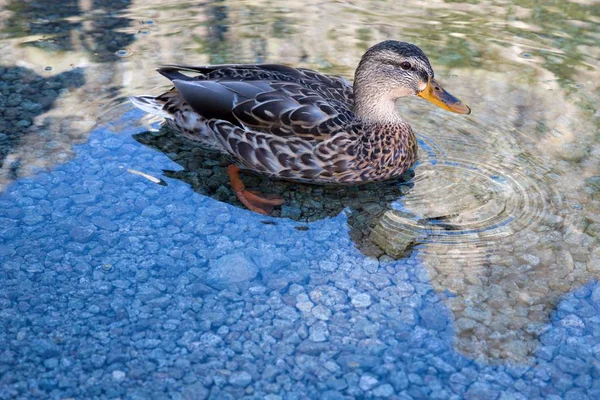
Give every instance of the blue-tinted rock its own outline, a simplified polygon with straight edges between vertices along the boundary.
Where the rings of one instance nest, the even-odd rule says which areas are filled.
[[[583,389],[572,389],[567,392],[564,398],[566,400],[590,400],[590,398]]]
[[[206,279],[207,284],[218,289],[224,289],[232,285],[249,282],[255,279],[258,273],[258,268],[254,262],[241,253],[237,253],[226,255],[209,263],[209,270]]]
[[[338,391],[334,390],[330,390],[322,393],[319,398],[321,400],[343,400],[346,398]]]
[[[400,392],[407,388],[409,384],[408,378],[405,372],[401,371],[397,371],[399,372],[392,373],[390,377],[390,382],[393,386],[396,391],[396,392]]]
[[[579,359],[575,359],[569,358],[559,355],[554,359],[554,363],[564,372],[570,374],[578,374],[576,375],[584,374],[588,371],[591,366],[584,361]]]
[[[31,226],[36,225],[44,221],[44,217],[41,215],[35,213],[31,213],[26,215],[22,218],[22,222],[27,225]]]
[[[244,371],[238,371],[231,373],[231,374],[228,380],[228,381],[232,386],[244,388],[249,385],[252,381],[252,377],[248,372]]]
[[[542,346],[537,350],[536,355],[541,359],[547,361],[551,361],[554,357],[556,353],[556,346]]]
[[[375,397],[379,397],[386,398],[391,397],[394,393],[394,389],[391,385],[386,383],[373,389],[373,394]]]
[[[71,238],[75,241],[81,243],[86,243],[90,241],[94,236],[96,232],[96,228],[91,226],[76,226],[71,229],[70,234]]]
[[[197,297],[201,297],[208,294],[215,292],[215,290],[209,286],[206,285],[200,282],[195,282],[195,283],[189,286],[189,292],[192,296]]]
[[[500,394],[499,390],[494,389],[487,384],[478,382],[474,382],[469,388],[465,394],[465,400],[493,400],[498,398]]]
[[[428,388],[421,386],[412,385],[408,388],[407,393],[410,397],[410,398],[417,399],[427,399],[430,397],[428,392],[429,392]]]
[[[445,314],[440,310],[433,307],[425,307],[419,311],[419,316],[422,324],[425,328],[437,331],[442,331],[446,329],[447,323],[447,318]]]
[[[110,231],[114,231],[118,230],[118,226],[113,222],[107,218],[105,217],[100,216],[96,216],[92,218],[91,222],[96,226],[99,228],[104,229]]]
[[[49,340],[45,339],[36,339],[31,342],[32,349],[41,357],[45,359],[56,357],[60,355],[60,351],[59,346],[55,343]]]
[[[448,374],[452,374],[452,373],[456,372],[456,368],[455,368],[451,365],[440,358],[438,357],[433,357],[431,360],[431,364],[440,372]]]
[[[56,358],[49,358],[44,361],[44,366],[49,369],[54,369],[58,366],[59,362],[60,361]]]
[[[329,330],[326,322],[322,321],[316,321],[309,329],[309,340],[313,342],[322,342],[326,340],[329,336]]]
[[[407,297],[413,294],[415,290],[414,286],[408,282],[402,281],[396,283],[396,292],[398,296],[403,297]]]
[[[369,294],[365,293],[359,293],[355,295],[354,295],[351,300],[353,305],[358,308],[365,308],[371,305],[371,298]]]
[[[95,366],[94,367],[98,369],[104,366],[106,360],[106,356],[98,354],[93,354],[90,358],[91,363]]]
[[[380,364],[381,360],[379,357],[367,355],[357,354],[345,354],[338,357],[337,361],[340,366],[346,370],[353,370],[359,368],[363,370],[369,370]]]
[[[361,390],[366,391],[370,390],[374,387],[379,383],[379,380],[373,375],[369,374],[365,374],[360,377],[359,386]]]
[[[123,142],[119,138],[115,137],[111,137],[111,138],[106,139],[102,142],[102,146],[105,148],[113,150],[117,149],[122,146]]]
[[[151,218],[155,219],[161,217],[164,213],[165,215],[165,211],[163,208],[153,205],[151,205],[144,208],[141,215],[147,218]]]
[[[276,249],[270,250],[264,250],[258,255],[253,257],[253,259],[258,266],[262,269],[270,270],[272,272],[277,271],[289,265],[291,261],[288,257],[282,254],[278,253]]]
[[[324,352],[331,349],[331,344],[327,343],[321,343],[313,342],[309,340],[305,340],[298,345],[296,349],[298,353],[306,354],[314,356],[317,356]]]
[[[79,205],[84,204],[92,204],[96,202],[96,200],[97,196],[93,194],[78,194],[70,196],[70,198],[74,203]]]
[[[37,188],[38,189],[33,189],[29,191],[28,192],[28,196],[35,199],[43,199],[47,197],[48,193],[45,189]]]
[[[580,329],[582,329],[581,330],[585,328],[585,324],[579,316],[572,314],[570,314],[563,318],[560,322],[561,325],[567,328]]]

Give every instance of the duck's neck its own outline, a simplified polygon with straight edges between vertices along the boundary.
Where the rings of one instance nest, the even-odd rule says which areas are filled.
[[[372,76],[367,80],[362,74],[357,73],[355,78],[354,87],[354,107],[353,111],[358,118],[366,122],[373,123],[381,123],[385,124],[392,123],[406,123],[398,113],[396,107],[396,100],[401,97],[407,96],[412,94],[409,90],[405,90],[401,88],[388,89],[384,84],[380,85],[376,82],[376,78]]]
[[[372,98],[368,96],[362,96],[360,97],[355,97],[354,112],[357,117],[361,120],[369,123],[373,123],[377,124],[382,123],[386,124],[389,123],[399,123],[404,121],[397,112],[396,109],[395,100],[383,101]]]

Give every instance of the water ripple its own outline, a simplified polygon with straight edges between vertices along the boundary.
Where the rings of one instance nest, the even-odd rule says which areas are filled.
[[[387,231],[386,239],[374,238],[377,243],[387,250],[404,248],[410,239],[423,246],[426,253],[447,254],[449,250],[460,248],[460,257],[471,260],[484,257],[493,246],[498,246],[500,240],[540,226],[543,220],[552,221],[553,211],[561,197],[553,191],[552,186],[544,176],[545,168],[527,157],[511,160],[504,159],[501,154],[491,157],[488,150],[470,148],[467,154],[464,145],[438,144],[432,137],[422,136],[420,140],[421,161],[417,167],[413,188],[394,205],[394,209],[385,214],[379,222],[380,232]]]

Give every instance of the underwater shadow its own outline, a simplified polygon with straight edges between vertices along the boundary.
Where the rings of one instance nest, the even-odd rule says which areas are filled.
[[[399,180],[355,186],[327,186],[302,184],[272,179],[249,173],[243,173],[242,178],[248,188],[265,193],[277,194],[284,199],[284,205],[274,210],[271,218],[285,218],[307,224],[295,227],[300,230],[309,230],[311,222],[334,217],[345,211],[349,230],[349,234],[355,245],[364,255],[377,258],[386,255],[395,259],[403,257],[418,243],[418,238],[409,236],[404,241],[396,240],[393,249],[383,249],[372,240],[377,233],[374,229],[387,212],[403,213],[392,208],[393,204],[413,187],[414,170],[408,170]],[[230,187],[226,167],[232,162],[226,156],[207,150],[171,131],[163,127],[157,132],[144,132],[132,136],[135,140],[142,144],[159,151],[181,166],[182,170],[163,170],[163,176],[185,182],[197,193],[245,209]],[[278,223],[270,219],[264,223],[274,224]]]

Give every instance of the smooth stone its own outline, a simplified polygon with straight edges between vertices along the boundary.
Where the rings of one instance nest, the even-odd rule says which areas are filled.
[[[469,388],[465,394],[465,400],[492,400],[498,398],[499,392],[487,384],[482,383],[478,382],[474,382]]]
[[[334,390],[330,390],[322,393],[320,397],[320,400],[342,400],[347,399],[339,392]]]
[[[326,341],[329,335],[329,330],[326,323],[323,321],[318,321],[312,325],[309,329],[310,334],[309,335],[309,339],[313,342],[321,342]]]
[[[70,230],[70,235],[73,240],[80,243],[86,243],[90,241],[96,232],[96,230],[94,227],[76,226]]]
[[[31,342],[33,350],[40,356],[45,359],[51,358],[59,356],[60,352],[58,345],[51,341],[46,339],[36,339]]]
[[[389,397],[393,395],[394,391],[393,387],[389,384],[384,384],[380,386],[379,386],[373,390],[373,395],[376,397]]]
[[[184,387],[182,392],[182,396],[184,400],[204,400],[208,398],[210,392],[201,382],[197,382],[190,385]]]
[[[226,255],[209,263],[209,269],[206,280],[207,284],[218,289],[224,289],[232,285],[252,281],[257,277],[259,269],[253,261],[246,257],[241,253],[235,253]]]
[[[582,144],[576,143],[567,143],[556,148],[556,153],[557,151],[559,157],[564,160],[567,161],[579,162],[585,157],[587,153],[587,149]]]
[[[352,297],[351,301],[354,306],[358,308],[365,308],[370,306],[371,304],[371,298],[369,294],[363,293],[359,293]]]
[[[370,374],[365,374],[360,377],[359,386],[361,390],[366,391],[370,390],[371,389],[376,385],[379,383],[378,379],[374,376]]]
[[[317,319],[325,321],[329,320],[331,316],[331,310],[320,304],[316,306],[311,310],[312,313]]]
[[[115,381],[120,382],[124,380],[126,376],[126,374],[124,371],[118,370],[114,370],[112,373],[112,377]]]
[[[241,387],[239,388],[244,388],[249,385],[252,381],[252,377],[248,372],[244,371],[236,371],[231,374],[228,381],[232,386]]]
[[[581,318],[576,315],[572,314],[570,314],[563,318],[560,322],[561,325],[568,328],[572,328],[583,329],[585,328],[585,324]]]
[[[91,221],[96,227],[110,231],[116,231],[118,230],[118,226],[113,222],[108,219],[108,218],[100,216],[94,216]]]

